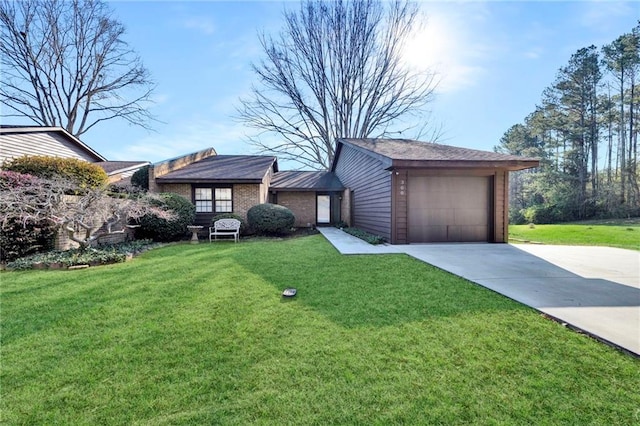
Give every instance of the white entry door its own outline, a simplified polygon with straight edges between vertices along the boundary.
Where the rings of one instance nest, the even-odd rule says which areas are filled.
[[[330,223],[330,195],[317,195],[317,224],[326,224]]]

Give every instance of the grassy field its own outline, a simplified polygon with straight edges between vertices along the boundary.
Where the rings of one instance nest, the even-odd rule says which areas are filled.
[[[404,255],[366,256],[340,256],[320,235],[289,240],[171,246],[150,251],[128,263],[71,271],[2,272],[1,276],[1,424],[133,424],[137,425],[190,424],[463,424],[637,424],[640,416],[640,361],[543,318],[533,310]],[[296,286],[298,296],[283,300],[281,291]]]
[[[509,237],[512,242],[529,241],[547,244],[566,245],[587,245],[616,247],[635,250],[640,250],[640,219],[598,221],[591,221],[552,225],[509,225]]]

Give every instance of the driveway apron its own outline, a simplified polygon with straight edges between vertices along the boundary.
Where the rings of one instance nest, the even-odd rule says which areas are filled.
[[[564,323],[640,356],[640,253],[630,250],[602,247],[557,246],[520,244],[516,245],[479,243],[389,245],[373,246],[335,228],[319,228],[325,237],[343,254],[371,254],[404,253],[497,292],[555,318]]]

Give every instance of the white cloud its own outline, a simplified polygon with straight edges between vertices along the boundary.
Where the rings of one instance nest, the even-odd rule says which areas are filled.
[[[136,140],[114,154],[112,159],[119,160],[142,159],[153,162],[165,160],[209,148],[213,146],[218,154],[251,154],[251,148],[244,140],[245,127],[230,120],[226,120],[222,122],[212,122],[208,120],[201,119],[185,123],[172,124],[171,129],[165,129],[158,133],[152,133]]]
[[[215,33],[216,27],[213,21],[206,17],[191,17],[183,20],[182,25],[188,29],[197,31],[205,35],[210,35]]]

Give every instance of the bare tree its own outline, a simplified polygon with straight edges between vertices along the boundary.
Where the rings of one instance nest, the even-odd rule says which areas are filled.
[[[2,78],[0,84],[0,102],[4,106],[3,117],[25,117],[41,125],[63,127],[73,135],[79,136],[102,121],[119,118],[146,128],[152,116],[147,111],[153,86],[149,73],[138,56],[123,39],[125,31],[123,25],[113,18],[111,10],[102,0],[4,0],[0,5],[0,22]]]
[[[172,213],[155,206],[150,202],[154,195],[142,194],[136,197],[120,197],[109,194],[105,188],[82,189],[79,193],[76,185],[69,181],[61,179],[30,178],[21,184],[0,184],[0,228],[16,222],[27,223],[35,223],[46,221],[67,232],[70,239],[78,243],[82,249],[87,249],[99,236],[119,232],[125,232],[121,229],[130,219],[138,219],[148,214],[171,220],[176,216]]]
[[[276,39],[262,34],[260,39],[266,58],[252,66],[262,86],[253,88],[249,98],[242,99],[238,109],[239,119],[261,132],[250,140],[259,149],[312,168],[327,169],[333,160],[336,137],[382,137],[399,134],[423,126],[406,123],[407,129],[396,130],[402,119],[410,117],[418,121],[425,115],[423,108],[431,99],[435,85],[434,74],[430,72],[414,72],[405,67],[402,58],[402,46],[418,22],[418,9],[416,5],[405,1],[384,3],[379,0],[338,0],[330,2],[319,0],[303,0],[299,11],[285,11],[285,28]]]

